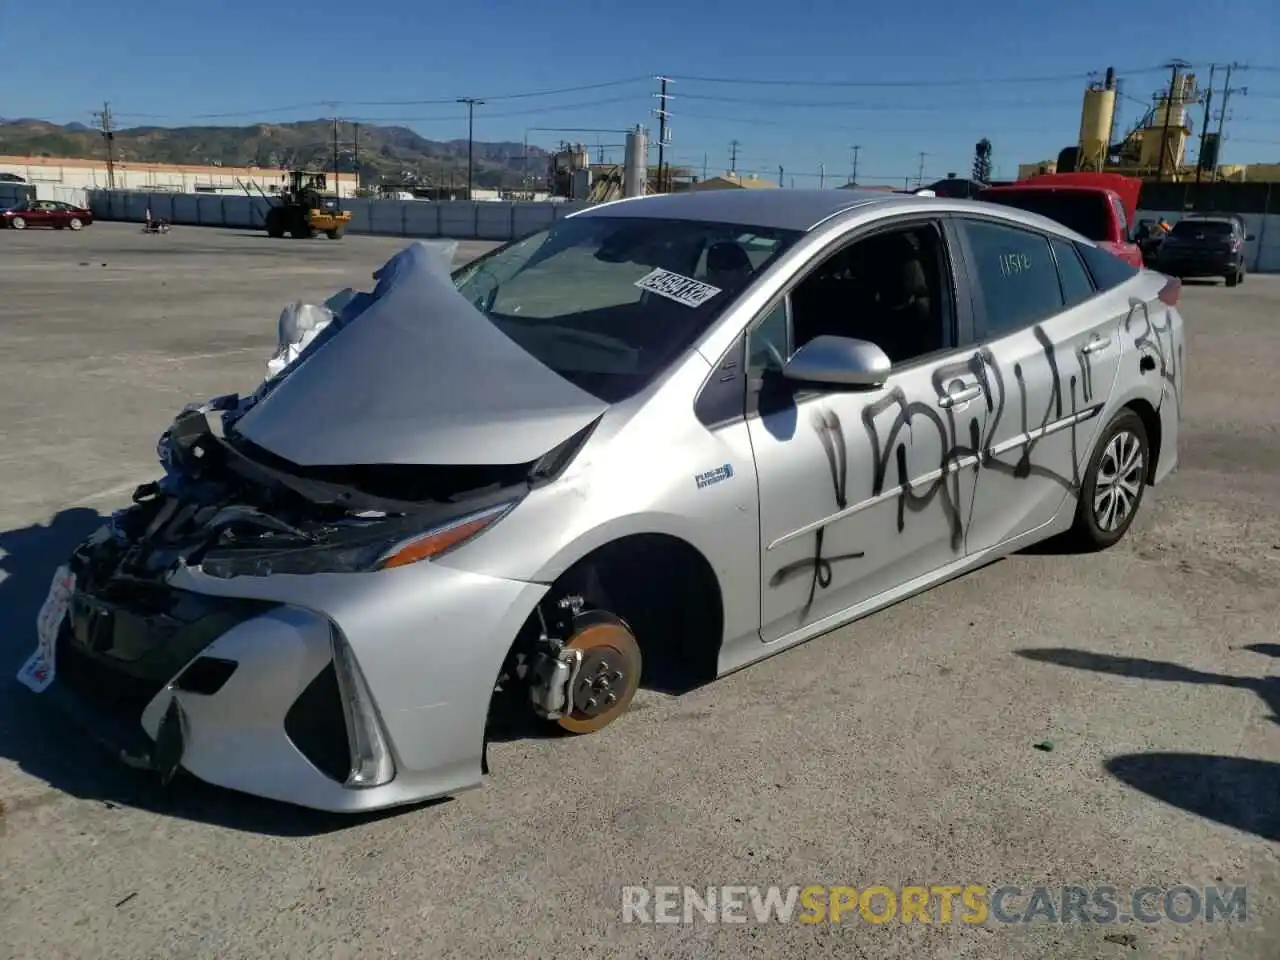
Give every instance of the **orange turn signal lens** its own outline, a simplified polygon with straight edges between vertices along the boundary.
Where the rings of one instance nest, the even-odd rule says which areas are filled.
[[[466,541],[502,517],[510,508],[512,504],[504,504],[498,507],[465,517],[446,526],[437,528],[398,545],[379,562],[378,569],[386,569],[403,566],[432,558]]]

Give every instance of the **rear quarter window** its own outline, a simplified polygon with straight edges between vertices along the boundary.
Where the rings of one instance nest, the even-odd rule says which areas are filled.
[[[1138,274],[1139,270],[1108,251],[1095,246],[1077,243],[1076,248],[1092,277],[1096,289],[1101,292],[1121,285]]]

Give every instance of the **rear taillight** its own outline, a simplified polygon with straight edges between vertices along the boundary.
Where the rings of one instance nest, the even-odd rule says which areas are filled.
[[[1230,250],[1233,252],[1238,252],[1242,246],[1242,238],[1233,238],[1230,242]]]
[[[1169,306],[1174,307],[1178,305],[1182,285],[1180,279],[1169,277],[1158,295],[1159,300]]]

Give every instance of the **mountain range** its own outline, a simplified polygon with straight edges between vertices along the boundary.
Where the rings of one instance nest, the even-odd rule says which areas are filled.
[[[114,131],[113,144],[116,161],[252,166],[333,170],[335,149],[333,121],[321,120],[243,126],[131,127]],[[460,185],[466,182],[468,144],[466,140],[432,141],[405,127],[339,122],[337,138],[338,169],[343,173],[359,172],[362,184],[395,183],[430,185]],[[102,132],[80,123],[56,124],[41,119],[0,120],[0,155],[97,159],[106,155]],[[516,142],[473,142],[475,186],[491,188],[520,185],[526,172],[538,182],[545,176],[549,152],[540,148]]]

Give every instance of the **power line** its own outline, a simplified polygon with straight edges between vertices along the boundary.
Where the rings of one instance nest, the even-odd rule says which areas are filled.
[[[648,82],[650,78],[646,76],[640,76],[553,89],[487,96],[482,99],[489,101],[499,101],[545,97],[603,89]],[[443,99],[430,99],[387,101],[346,101],[347,105],[360,106],[426,105],[433,104],[444,104],[452,102],[457,98],[445,98]]]
[[[765,108],[833,108],[878,111],[888,111],[955,112],[956,104],[901,104],[861,101],[784,101],[700,94],[682,94],[685,99],[726,103],[749,104]],[[1042,109],[1046,107],[1057,107],[1076,106],[1079,98],[1071,100],[1057,100],[975,101],[967,98],[965,106]]]
[[[332,103],[342,107],[447,105],[457,102],[457,97],[405,100],[362,101],[331,100],[302,102],[285,105],[230,111],[209,112],[187,115],[195,119],[208,119],[248,117],[264,114],[293,112],[299,110],[327,107]],[[550,89],[487,96],[480,98],[489,102],[552,97],[560,95],[621,87],[647,81],[648,77],[631,77],[622,79]],[[160,118],[176,116],[171,114],[135,113],[129,116]]]
[[[1049,83],[1088,79],[1089,73],[1083,71],[1073,73],[1033,76],[995,77],[987,76],[967,79],[903,80],[804,80],[792,78],[779,79],[752,77],[716,77],[681,75],[672,75],[672,79],[690,82],[713,83],[740,85],[797,86],[882,88],[907,87],[927,88],[950,87],[970,87],[980,85],[997,85],[1017,83]],[[1164,66],[1151,66],[1133,69],[1117,69],[1117,73],[1134,75],[1164,71]]]

